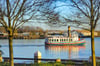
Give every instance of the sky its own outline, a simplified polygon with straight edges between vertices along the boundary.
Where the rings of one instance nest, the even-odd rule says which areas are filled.
[[[55,2],[54,5],[55,3],[58,8],[55,9],[55,12],[59,12],[59,15],[62,16],[69,18],[73,18],[69,15],[73,14],[72,10],[71,9],[68,5],[70,4],[70,2],[66,0],[56,0],[56,4]],[[44,29],[45,30],[67,30],[67,29],[69,25],[65,26],[61,26],[57,27],[48,26],[48,24],[42,23],[38,23],[38,21],[33,21],[35,22],[29,22],[24,24],[24,25],[29,26],[40,27]],[[100,29],[100,24],[98,25],[97,26],[96,30],[100,30],[99,27]],[[80,28],[78,28],[72,27],[73,30],[78,29]],[[66,1],[66,2],[65,3],[65,1]],[[63,6],[62,7],[62,5],[63,5]],[[66,5],[67,5],[67,6],[66,7]],[[67,16],[66,17],[66,15],[67,15]]]
[[[58,7],[58,8],[56,8],[56,10],[55,10],[56,12],[61,12],[59,13],[60,15],[68,18],[72,18],[69,16],[68,15],[71,15],[73,13],[71,12],[71,8],[66,6],[62,6],[62,5],[70,5],[68,3],[70,3],[70,2],[67,2],[67,4],[64,2],[65,0],[59,0],[56,2],[56,6],[62,6],[62,7]],[[29,25],[29,26],[31,25],[31,26],[40,27],[43,28],[44,30],[67,30],[67,29],[69,25],[68,26],[52,27],[52,26],[49,26],[46,24],[45,23],[39,23],[36,21],[36,22],[32,22],[31,24],[26,23],[25,25]],[[99,28],[100,28],[100,24],[99,25],[97,25],[96,30],[100,30]],[[72,27],[72,30],[79,29],[79,28]],[[67,16],[66,15],[67,15]]]
[[[36,27],[39,26],[39,27],[42,27],[44,30],[67,30],[67,26],[53,27],[52,26],[49,26],[46,24],[45,23],[39,23],[36,21],[31,23],[31,24],[26,23],[25,25],[29,25],[30,26],[31,25],[31,26],[36,26]],[[69,7],[66,6],[62,6],[62,5],[66,5],[66,3],[63,2],[63,0],[62,1],[59,0],[55,3],[57,7],[58,6],[58,8],[55,9],[55,12],[61,12],[59,14],[62,15],[66,17],[66,14],[69,14],[70,13],[70,10]],[[68,12],[66,13],[66,12]],[[61,7],[60,6],[61,6]]]

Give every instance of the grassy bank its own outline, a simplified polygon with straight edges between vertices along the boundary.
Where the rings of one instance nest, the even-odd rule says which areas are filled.
[[[35,64],[31,63],[29,64],[21,63],[23,64],[15,63],[14,66],[91,66],[92,63],[86,62],[80,63],[76,63],[69,61],[71,62],[64,63],[54,62],[42,63],[33,63]],[[3,62],[2,63],[1,61],[0,66],[10,66],[9,63]],[[100,62],[97,62],[97,66],[100,66]]]

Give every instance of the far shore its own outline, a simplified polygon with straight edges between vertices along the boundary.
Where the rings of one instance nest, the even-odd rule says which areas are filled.
[[[20,37],[15,37],[12,39],[45,39],[47,37],[36,37],[32,38],[26,37],[28,38]],[[82,38],[91,38],[91,36],[81,36],[83,37],[79,37]],[[8,37],[0,37],[0,39],[8,39]],[[96,37],[100,37],[100,36],[94,36]]]

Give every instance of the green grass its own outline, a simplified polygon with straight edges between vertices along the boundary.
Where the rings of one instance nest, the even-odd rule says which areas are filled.
[[[83,64],[78,64],[74,62],[70,61],[69,61],[65,63],[56,62],[52,62],[42,63],[36,63],[24,64],[25,63],[21,64],[16,64],[13,66],[91,66],[92,63],[86,62],[81,63]],[[5,62],[0,62],[0,66],[10,66],[9,63]],[[100,66],[100,62],[97,62],[97,66]]]
[[[9,63],[5,62],[0,62],[0,66],[10,66]]]

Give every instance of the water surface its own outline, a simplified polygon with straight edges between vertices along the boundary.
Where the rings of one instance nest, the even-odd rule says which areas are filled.
[[[37,39],[25,40],[21,40],[19,39],[13,40],[14,57],[29,58],[34,58],[34,54],[36,51],[40,51],[42,54],[42,58],[47,58],[54,59],[58,58],[65,59],[88,59],[89,57],[90,55],[91,57],[91,42],[90,38],[85,38],[86,42],[87,43],[83,46],[45,46],[44,41],[46,40],[44,39]],[[9,50],[8,41],[7,39],[3,39],[3,41],[1,38],[0,43],[0,44],[2,47],[0,49],[5,53],[1,56],[5,57],[9,57]],[[95,52],[96,56],[100,56],[100,45],[99,47],[100,42],[100,38],[95,38]],[[15,60],[14,62],[24,62],[23,60],[19,61],[18,59],[17,61]]]

